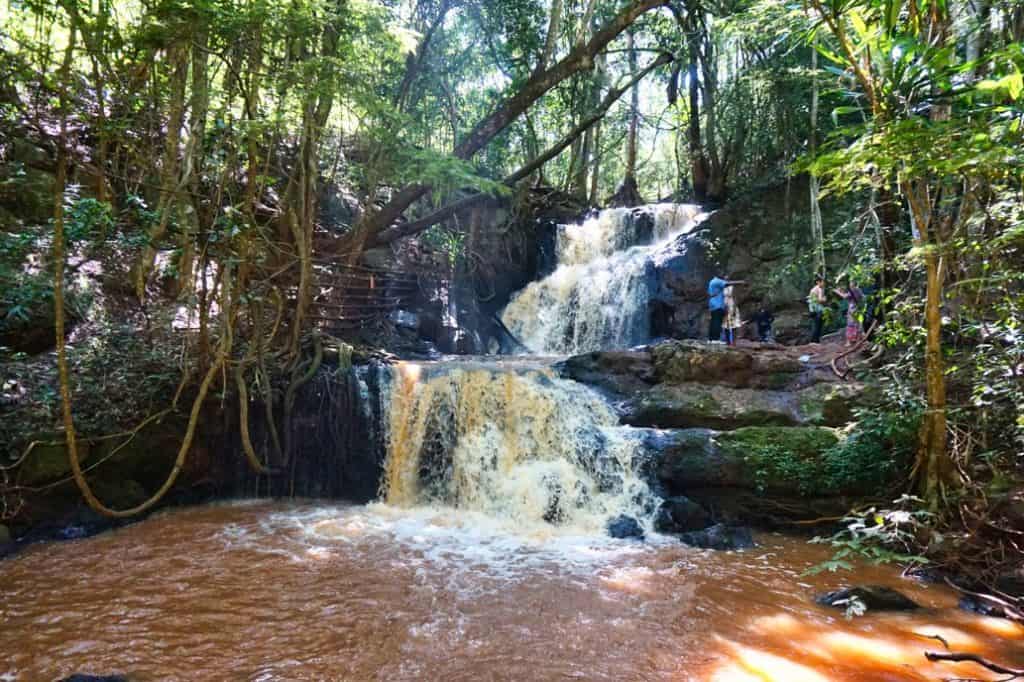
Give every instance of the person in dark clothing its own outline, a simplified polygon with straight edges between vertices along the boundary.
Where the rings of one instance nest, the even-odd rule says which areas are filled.
[[[774,315],[768,306],[766,305],[760,308],[757,313],[753,316],[753,320],[756,322],[758,337],[761,342],[770,342],[774,341],[772,329],[774,319]]]

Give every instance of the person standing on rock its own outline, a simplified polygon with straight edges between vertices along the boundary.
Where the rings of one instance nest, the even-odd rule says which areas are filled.
[[[818,275],[815,280],[815,285],[810,291],[807,299],[809,309],[812,319],[812,330],[811,343],[820,343],[822,332],[824,308],[827,301],[825,290],[825,277]]]
[[[846,333],[846,346],[851,347],[855,345],[859,342],[862,332],[861,322],[858,316],[858,310],[864,299],[864,293],[851,281],[849,281],[845,290],[838,289],[834,290],[836,294],[846,300],[847,304]]]
[[[765,303],[752,318],[756,323],[757,327],[758,341],[768,343],[774,342],[772,326],[775,318],[769,306]]]
[[[712,342],[721,341],[723,322],[726,314],[725,291],[726,287],[737,284],[743,284],[742,280],[731,281],[726,278],[715,276],[709,281],[707,289],[709,296],[709,306],[710,316],[708,340]]]
[[[723,293],[725,302],[725,319],[724,323],[726,339],[726,343],[731,346],[735,345],[737,334],[744,323],[741,318],[738,306],[735,299],[733,286],[730,284],[725,288]]]

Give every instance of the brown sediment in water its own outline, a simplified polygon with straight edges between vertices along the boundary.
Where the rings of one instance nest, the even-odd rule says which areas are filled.
[[[0,680],[51,680],[75,672],[120,672],[138,680],[718,680],[823,681],[932,680],[953,677],[999,679],[975,665],[928,663],[922,653],[943,646],[927,635],[940,635],[956,650],[976,652],[1011,665],[1024,666],[1024,627],[955,610],[957,596],[941,586],[906,581],[890,568],[860,567],[855,574],[800,575],[827,556],[827,549],[774,535],[760,536],[761,547],[740,553],[704,552],[659,539],[646,545],[595,537],[574,537],[538,528],[522,536],[478,514],[441,509],[343,506],[260,502],[179,510],[86,540],[36,546],[0,564]],[[851,620],[811,602],[812,595],[851,581],[892,585],[928,608],[909,614],[871,614]]]

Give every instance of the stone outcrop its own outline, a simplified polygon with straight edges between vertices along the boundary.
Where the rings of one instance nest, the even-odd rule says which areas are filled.
[[[562,375],[594,386],[610,395],[616,403],[624,423],[636,426],[658,428],[710,428],[719,430],[762,425],[793,426],[843,426],[852,420],[852,407],[869,399],[865,387],[855,382],[840,381],[823,361],[814,361],[797,350],[768,344],[731,347],[692,341],[667,341],[645,350],[597,352],[571,357],[559,365]]]
[[[654,470],[659,481],[670,494],[682,494],[692,489],[733,488],[782,494],[800,495],[800,482],[794,478],[774,477],[765,468],[764,453],[773,451],[796,462],[816,462],[822,452],[839,441],[833,429],[817,427],[745,427],[723,432],[704,429],[661,430],[648,432],[644,441],[647,456],[657,463]],[[822,490],[820,492],[843,492]]]
[[[861,607],[866,611],[911,611],[921,608],[918,604],[900,592],[889,587],[876,585],[865,585],[844,588],[821,595],[815,598],[816,603],[833,608],[844,609]]]
[[[563,376],[592,385],[609,397],[623,423],[634,426],[642,447],[646,475],[667,501],[657,519],[669,532],[684,533],[707,521],[752,520],[776,522],[788,518],[810,518],[844,508],[848,497],[875,493],[831,477],[827,454],[844,436],[843,428],[853,421],[855,407],[870,404],[872,393],[861,383],[840,380],[829,368],[826,357],[811,357],[805,349],[757,343],[732,347],[678,339],[631,351],[597,352],[571,357],[558,365]],[[687,505],[695,503],[706,512],[703,517]]]

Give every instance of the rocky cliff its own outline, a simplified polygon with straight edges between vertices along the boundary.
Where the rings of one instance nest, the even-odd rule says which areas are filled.
[[[871,401],[871,392],[860,382],[839,380],[827,363],[836,350],[828,346],[787,347],[771,344],[748,344],[732,347],[693,341],[666,341],[644,349],[598,352],[571,357],[559,365],[562,375],[598,388],[612,400],[623,423],[636,427],[644,445],[647,475],[673,507],[682,505],[680,497],[695,500],[722,520],[756,521],[770,525],[844,511],[851,499],[883,494],[885,481],[846,475],[839,464],[840,447],[855,419],[854,409]]]

